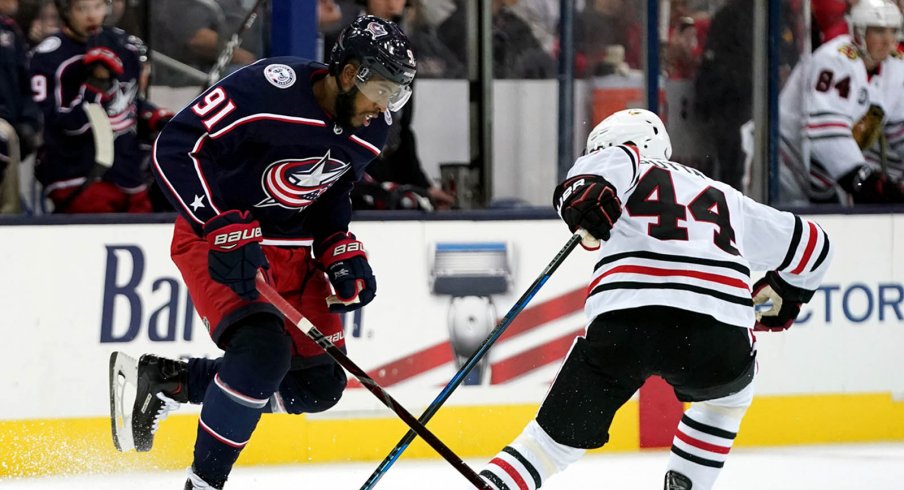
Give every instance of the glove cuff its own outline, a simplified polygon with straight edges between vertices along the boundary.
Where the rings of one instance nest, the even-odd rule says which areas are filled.
[[[225,251],[230,251],[252,243],[259,243],[263,241],[261,228],[258,221],[253,219],[248,211],[231,210],[220,214],[204,223],[203,230],[210,249]]]
[[[766,275],[766,279],[768,283],[773,289],[778,294],[785,300],[801,303],[807,303],[814,295],[815,291],[808,290],[794,286],[786,281],[775,271],[769,271]]]

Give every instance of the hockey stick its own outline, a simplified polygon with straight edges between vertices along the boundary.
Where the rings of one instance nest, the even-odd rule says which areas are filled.
[[[87,116],[92,134],[95,150],[95,163],[85,177],[84,181],[55,208],[55,212],[64,212],[82,192],[98,178],[102,176],[113,165],[115,136],[111,123],[104,108],[99,104],[86,102],[81,105]]]
[[[220,53],[215,64],[209,72],[206,85],[205,90],[211,86],[219,80],[223,71],[233,56],[234,52],[242,43],[242,36],[246,31],[252,27],[258,15],[258,11],[266,0],[257,0],[253,7],[249,11],[237,31],[233,34]]]
[[[552,274],[581,241],[585,230],[580,230],[568,240],[564,246],[509,311],[450,381],[417,421],[422,424],[426,424],[463,381],[474,367],[546,282]],[[360,490],[371,490],[417,436],[415,432],[409,431],[397,444],[366,481]]]
[[[293,323],[345,369],[352,374],[373,394],[385,405],[396,413],[416,434],[420,436],[477,488],[484,490],[493,490],[490,486],[481,478],[449,448],[430,431],[415,419],[413,415],[402,406],[387,392],[381,387],[362,369],[353,362],[326,337],[308,320],[267,283],[259,271],[256,280],[257,291],[284,315],[287,319]]]

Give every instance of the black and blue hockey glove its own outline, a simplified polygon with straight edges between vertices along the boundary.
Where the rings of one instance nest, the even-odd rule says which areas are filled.
[[[231,210],[220,214],[204,223],[203,231],[209,246],[208,263],[208,271],[214,280],[231,288],[237,295],[247,300],[256,300],[259,295],[255,285],[256,272],[261,268],[268,269],[269,265],[261,247],[262,235],[259,223],[246,211]]]
[[[376,280],[369,263],[362,243],[351,232],[338,232],[315,244],[315,251],[317,258],[322,265],[335,292],[335,298],[327,298],[330,311],[337,312],[345,312],[357,309],[372,301],[376,292]]]
[[[609,240],[611,230],[621,214],[621,203],[617,196],[614,186],[601,176],[589,174],[582,174],[567,179],[556,187],[553,198],[554,207],[561,218],[565,221],[572,233],[584,228],[594,239]],[[581,244],[588,250],[599,248],[599,241],[585,239]]]

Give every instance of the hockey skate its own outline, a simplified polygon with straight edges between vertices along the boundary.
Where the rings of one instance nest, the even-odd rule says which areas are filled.
[[[184,490],[218,490],[222,488],[222,486],[214,486],[209,484],[205,481],[199,476],[195,474],[193,469],[189,468],[186,482],[185,483]]]
[[[171,412],[179,408],[180,404],[187,402],[187,366],[185,362],[167,359],[148,354],[142,356],[138,361],[122,352],[113,352],[110,358],[110,402],[112,437],[117,449],[124,452],[133,449],[142,452],[150,450],[153,444],[153,437],[161,421]]]

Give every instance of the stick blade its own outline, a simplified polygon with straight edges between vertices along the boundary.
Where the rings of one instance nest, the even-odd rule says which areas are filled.
[[[104,108],[101,105],[93,103],[82,104],[90,123],[95,146],[95,160],[97,164],[108,168],[112,166],[114,161],[114,141],[115,137],[111,123]]]

